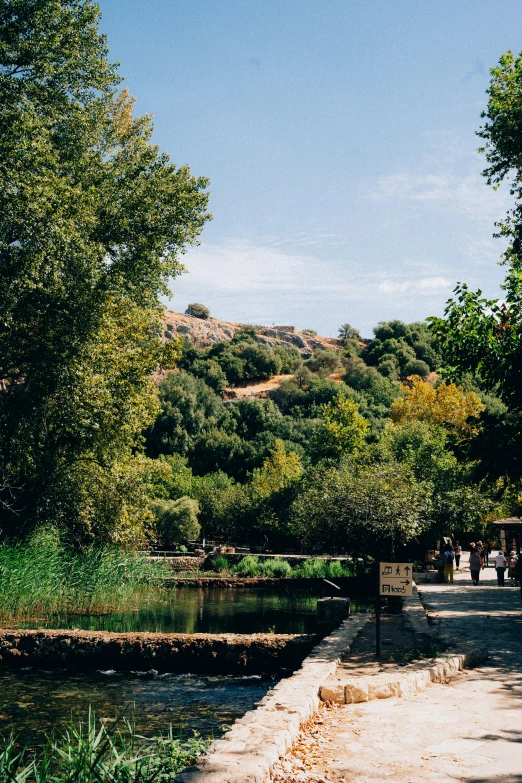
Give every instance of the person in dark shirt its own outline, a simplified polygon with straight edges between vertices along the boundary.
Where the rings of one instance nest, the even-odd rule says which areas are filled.
[[[519,582],[520,587],[521,601],[522,599],[522,554],[519,554],[515,566],[515,580]]]
[[[481,558],[474,546],[471,550],[469,559],[471,576],[473,585],[478,585],[480,576],[481,564]]]
[[[458,541],[456,541],[454,550],[456,571],[457,570],[459,570],[460,562],[461,555],[462,551],[461,547]]]

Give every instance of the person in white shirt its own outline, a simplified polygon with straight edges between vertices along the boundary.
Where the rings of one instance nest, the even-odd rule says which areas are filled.
[[[504,586],[505,569],[507,565],[507,561],[502,551],[499,551],[498,555],[494,558],[497,575],[497,580],[498,586]]]

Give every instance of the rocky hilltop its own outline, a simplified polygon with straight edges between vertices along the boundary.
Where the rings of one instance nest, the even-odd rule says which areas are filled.
[[[222,321],[212,317],[204,319],[167,310],[164,315],[165,327],[165,338],[170,339],[179,334],[184,335],[195,347],[202,348],[208,347],[216,343],[232,339],[235,333],[246,326],[254,328],[257,340],[270,346],[285,345],[297,348],[304,358],[308,358],[312,355],[313,351],[339,349],[342,345],[342,340],[313,335],[306,331],[301,331],[293,326],[266,326]]]

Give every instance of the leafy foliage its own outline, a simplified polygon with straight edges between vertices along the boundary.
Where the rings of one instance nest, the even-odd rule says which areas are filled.
[[[444,318],[429,318],[433,332],[447,358],[446,377],[456,381],[472,372],[481,389],[500,397],[506,409],[486,410],[482,418],[482,432],[471,450],[472,455],[481,460],[482,473],[493,478],[502,478],[503,483],[519,482],[522,476],[520,453],[522,442],[522,221],[522,174],[520,133],[522,128],[522,58],[509,51],[500,58],[498,66],[492,69],[487,110],[482,115],[487,120],[477,134],[483,139],[487,166],[483,172],[487,182],[496,189],[505,180],[514,198],[514,205],[497,225],[498,233],[509,241],[503,260],[508,266],[504,284],[504,301],[492,300],[483,296],[481,291],[471,292],[465,283],[455,288],[455,298],[447,303]]]
[[[453,383],[442,383],[435,388],[418,376],[414,376],[402,384],[403,396],[395,401],[391,407],[392,419],[399,424],[410,421],[424,421],[434,424],[442,425],[457,441],[468,439],[477,434],[480,426],[476,420],[485,406],[474,392],[461,390]]]
[[[332,552],[350,552],[353,557],[372,558],[393,556],[394,547],[421,533],[428,524],[428,505],[425,488],[416,480],[409,466],[399,463],[377,463],[369,465],[351,460],[345,460],[336,466],[322,466],[310,472],[303,487],[292,508],[292,522],[295,533],[310,547],[315,547]]]
[[[157,500],[154,509],[158,520],[157,529],[165,543],[172,544],[195,539],[199,536],[200,528],[198,521],[199,506],[197,501],[187,496],[183,496],[175,500]]]
[[[336,398],[322,407],[322,423],[317,433],[315,446],[316,454],[320,457],[338,457],[344,454],[354,453],[360,450],[364,443],[364,437],[369,427],[368,423],[359,413],[359,405],[351,400],[345,398],[342,394],[338,394]]]
[[[179,256],[187,245],[194,244],[207,218],[206,180],[192,177],[187,167],[178,168],[151,143],[151,117],[133,118],[133,100],[126,91],[116,92],[120,78],[109,61],[106,39],[98,32],[99,10],[91,1],[70,3],[17,0],[0,8],[0,389],[0,472],[9,488],[9,498],[0,504],[0,527],[9,531],[51,519],[74,530],[77,537],[137,537],[144,509],[127,490],[145,476],[139,461],[140,433],[157,415],[152,373],[159,364],[171,364],[176,348],[163,348],[160,337],[159,296],[167,292],[167,280],[181,271]],[[111,487],[109,504],[102,504],[106,489]]]

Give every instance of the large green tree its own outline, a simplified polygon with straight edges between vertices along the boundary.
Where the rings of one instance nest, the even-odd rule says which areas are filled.
[[[90,0],[4,0],[0,5],[0,486],[0,529],[10,532],[43,519],[74,527],[79,533],[123,538],[139,528],[146,503],[146,492],[142,490],[149,467],[139,455],[141,430],[156,416],[157,404],[151,375],[158,365],[170,363],[162,346],[159,297],[167,291],[168,278],[181,272],[180,255],[187,245],[195,243],[207,217],[207,180],[194,178],[186,166],[177,167],[151,143],[151,117],[133,118],[133,100],[126,91],[118,92],[119,76],[108,58],[107,41],[99,32],[100,9]]]
[[[410,467],[406,463],[388,462],[369,464],[348,458],[335,465],[323,465],[309,472],[304,480],[302,490],[292,506],[292,530],[307,550],[347,553],[364,559],[393,557],[397,546],[404,544],[422,533],[429,523],[429,492],[423,483],[417,481]]]
[[[496,188],[505,181],[514,197],[514,206],[498,224],[498,233],[509,241],[502,261],[508,266],[504,286],[503,301],[484,297],[481,291],[472,292],[465,284],[459,284],[455,290],[455,298],[448,302],[444,319],[431,319],[433,329],[447,361],[446,376],[457,379],[467,372],[472,371],[483,388],[498,395],[506,406],[506,410],[483,414],[484,427],[473,454],[481,459],[488,474],[519,480],[522,476],[522,328],[522,58],[509,52],[500,57],[499,65],[492,69],[487,110],[482,115],[486,120],[478,134],[484,141],[483,151],[488,164],[483,173],[489,184]]]

